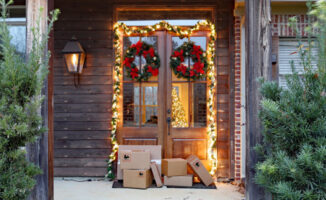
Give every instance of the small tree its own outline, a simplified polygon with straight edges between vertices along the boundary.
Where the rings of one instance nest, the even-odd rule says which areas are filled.
[[[316,47],[318,50],[319,54],[316,58],[311,54],[312,41],[306,50],[299,42],[299,52],[301,59],[301,64],[304,69],[302,73],[298,73],[292,61],[292,68],[293,74],[286,77],[287,83],[287,88],[280,88],[276,82],[262,82],[261,91],[262,96],[260,117],[263,125],[263,131],[264,140],[262,145],[257,147],[257,150],[262,153],[262,157],[263,161],[257,164],[255,182],[262,186],[273,195],[273,199],[292,200],[299,200],[304,199],[319,200],[326,199],[326,69],[325,60],[326,56],[325,52],[326,32],[326,1],[322,0],[317,3],[311,14],[315,15],[318,19],[315,25],[318,29]],[[317,66],[313,65],[317,62]]]
[[[6,24],[7,8],[12,2],[12,0],[7,3],[5,0],[0,0],[0,4],[2,9],[2,19],[0,23],[0,52],[1,56],[0,63],[0,199],[9,200],[17,200],[26,199],[35,184],[34,176],[41,173],[40,169],[34,165],[26,161],[25,152],[22,147],[31,142],[35,141],[36,137],[45,132],[39,112],[43,98],[41,92],[45,78],[48,72],[48,65],[49,53],[45,55],[45,51],[47,47],[48,34],[57,18],[59,11],[57,10],[51,12],[51,20],[49,18],[48,33],[44,35],[39,34],[39,25],[33,29],[33,42],[27,59],[25,60],[19,55],[11,44],[11,37]]]

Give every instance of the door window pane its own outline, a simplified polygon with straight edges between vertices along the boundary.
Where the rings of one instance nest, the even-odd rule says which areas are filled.
[[[158,84],[156,83],[142,83],[142,126],[147,127],[156,127],[158,122]]]
[[[171,123],[172,127],[177,128],[181,128],[188,127],[189,121],[189,94],[189,90],[188,83],[173,83],[172,86],[172,93],[171,98],[172,104],[171,108],[172,114],[172,119]]]
[[[172,54],[173,54],[175,50],[185,42],[188,42],[188,39],[186,38],[181,39],[178,37],[172,37]],[[172,72],[172,80],[175,81],[187,81],[188,79],[181,77],[177,77],[173,71]],[[189,67],[189,63],[190,59],[185,57],[184,59],[184,63],[183,61],[182,64],[188,67]]]
[[[123,86],[123,122],[125,126],[131,127],[135,127],[139,126],[139,92],[139,86],[135,83],[124,83]]]
[[[207,117],[206,119],[207,113],[207,104],[206,87],[206,83],[194,83],[192,84],[193,92],[192,108],[193,112],[192,127],[206,127],[206,125]]]
[[[153,45],[153,47],[156,53],[157,51],[158,53],[158,41],[156,36],[151,36],[153,37],[143,37],[140,39],[144,42],[145,42],[150,45]],[[142,70],[146,65],[146,60],[142,55],[141,57],[141,64]],[[152,76],[147,80],[150,81],[158,81],[158,76]]]

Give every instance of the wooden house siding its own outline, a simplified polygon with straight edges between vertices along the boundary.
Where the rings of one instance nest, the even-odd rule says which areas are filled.
[[[132,0],[119,0],[114,1],[106,0],[54,0],[54,7],[61,9],[61,14],[54,28],[54,140],[54,176],[103,176],[106,172],[106,160],[111,150],[109,138],[110,132],[112,86],[112,67],[114,62],[113,35],[112,28],[116,15],[115,8],[121,6],[135,6],[140,5],[151,6],[197,6],[215,7],[214,20],[216,24],[218,38],[216,46],[217,58],[217,85],[216,96],[218,139],[217,143],[218,153],[218,166],[217,177],[232,177],[232,152],[233,118],[234,103],[233,96],[234,69],[233,60],[233,12],[233,0],[208,1],[192,0],[159,0],[154,2],[149,0],[138,1]],[[61,51],[66,43],[72,36],[76,36],[87,51],[87,67],[81,76],[79,88],[75,88],[72,75],[68,74],[65,68]],[[180,17],[178,12],[175,18]],[[202,16],[208,16],[205,12]],[[172,19],[174,15],[169,15]]]

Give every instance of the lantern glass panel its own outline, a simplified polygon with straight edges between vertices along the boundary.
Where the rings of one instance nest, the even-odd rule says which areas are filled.
[[[85,60],[85,54],[83,53],[72,53],[70,54],[66,54],[64,55],[67,68],[68,72],[71,73],[77,73],[81,74],[83,69],[83,67]]]

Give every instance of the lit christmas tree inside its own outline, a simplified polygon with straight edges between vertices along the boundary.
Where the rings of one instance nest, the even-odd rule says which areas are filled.
[[[172,91],[172,126],[175,127],[187,127],[187,121],[184,107],[183,106],[175,88],[173,88]]]

